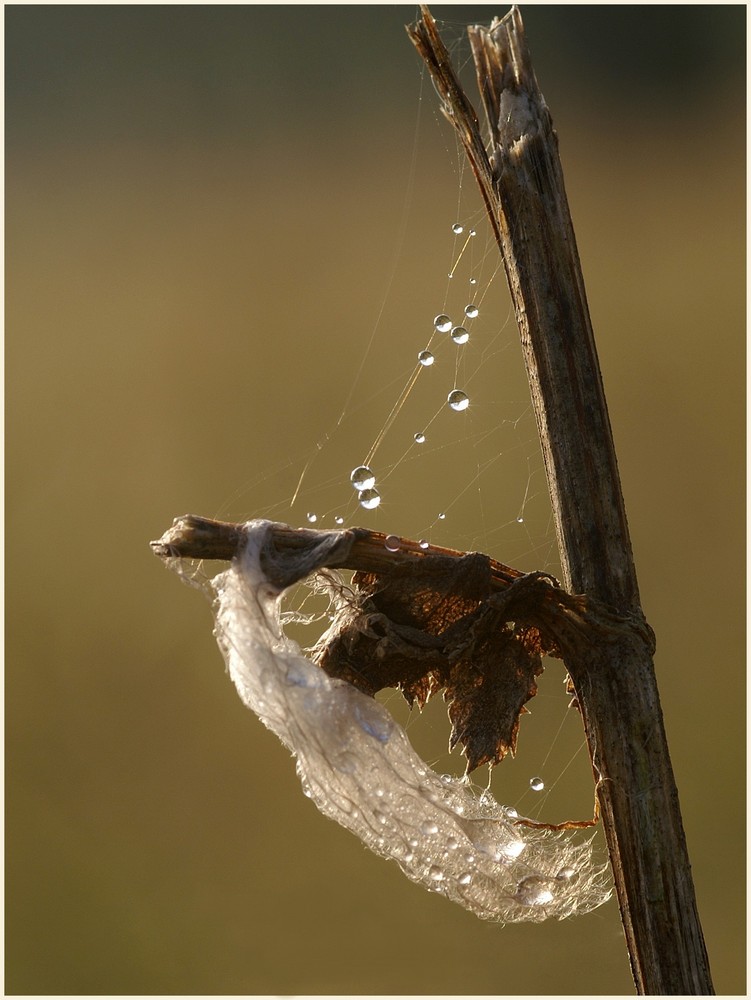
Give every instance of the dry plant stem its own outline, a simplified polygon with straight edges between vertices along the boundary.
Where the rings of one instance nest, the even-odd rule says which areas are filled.
[[[566,660],[583,716],[635,984],[642,994],[709,994],[713,992],[652,661],[653,643],[642,613],[609,419],[552,120],[535,78],[518,8],[489,27],[468,29],[491,137],[486,152],[476,115],[453,70],[427,6],[422,8],[422,19],[408,30],[443,100],[443,111],[463,142],[500,247],[515,308],[548,477],[566,590],[599,600],[633,623],[631,628],[572,651]]]
[[[460,559],[465,553],[431,544],[429,551],[423,550],[416,541],[400,538],[400,546],[396,553],[385,547],[386,534],[363,528],[344,529],[325,533],[316,530],[294,528],[276,522],[270,528],[274,549],[279,555],[295,556],[307,550],[325,534],[333,539],[330,554],[324,565],[330,569],[346,569],[376,573],[386,572],[406,562],[418,562],[438,555]],[[177,558],[215,560],[231,560],[241,549],[245,541],[244,525],[189,514],[177,518],[161,538],[150,543],[155,554],[162,558]],[[491,559],[491,572],[494,588],[500,591],[524,576],[523,572]],[[295,581],[285,578],[276,582],[286,586]]]

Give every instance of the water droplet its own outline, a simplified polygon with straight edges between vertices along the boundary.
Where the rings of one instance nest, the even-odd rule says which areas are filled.
[[[464,311],[466,316],[469,318],[476,318],[479,314],[479,308],[474,304],[470,304],[466,306]]]
[[[471,277],[468,282],[472,285],[476,285],[477,284],[477,280],[475,277]]]
[[[312,512],[308,512],[306,515],[306,518],[309,523],[313,523],[317,522],[317,518],[318,519],[316,514]]]
[[[469,872],[465,872],[460,874],[457,878],[458,883],[461,885],[467,885],[472,881],[472,876]]]
[[[340,525],[344,523],[344,518],[341,516],[336,516],[334,519],[336,524]]]
[[[375,789],[374,793],[376,797],[383,798],[385,794],[384,789],[379,787]]]
[[[426,435],[422,432],[418,432],[414,434],[414,441],[419,444],[424,443],[426,439]]]
[[[419,547],[424,550],[429,548],[429,541],[425,539],[423,539],[419,541]]]
[[[443,881],[445,878],[445,873],[438,865],[434,865],[430,867],[428,874],[431,880],[436,881]]]
[[[440,314],[435,317],[433,322],[435,328],[438,332],[445,333],[451,329],[452,323],[450,317],[444,314]]]
[[[426,367],[431,366],[435,360],[434,356],[431,351],[426,349],[419,352],[417,357],[420,364]]]
[[[518,817],[518,811],[513,807],[504,807],[504,810],[507,817],[514,819]]]
[[[382,500],[378,490],[372,489],[365,489],[358,493],[358,500],[362,508],[369,510],[377,508]]]
[[[573,878],[576,874],[576,870],[572,867],[564,867],[557,873],[556,877],[558,880],[567,881]]]
[[[426,835],[433,835],[438,833],[438,825],[431,821],[427,821],[422,823],[420,827],[421,832]]]
[[[408,838],[408,843],[412,848],[416,848],[419,844],[419,840],[415,837],[410,837],[412,838]]]
[[[452,232],[457,235],[461,234],[464,228],[461,224],[457,222],[452,225]]]
[[[534,776],[536,777],[531,778],[529,783],[531,790],[538,792],[544,789],[545,785],[543,780],[538,776]]]
[[[461,326],[455,326],[451,332],[451,337],[455,344],[462,345],[468,342],[469,336],[468,330]]]
[[[405,853],[404,858],[405,862],[412,862],[414,859],[414,853],[411,851],[409,851]]]
[[[501,854],[508,859],[514,859],[519,857],[525,849],[526,845],[522,840],[515,840],[501,846]]]
[[[469,235],[470,237],[474,237],[477,235],[475,229],[470,229],[469,231]]]
[[[438,514],[438,519],[441,520],[445,520],[446,518],[446,513],[442,512]]]
[[[391,552],[395,552],[399,551],[401,543],[399,537],[395,535],[391,534],[385,538],[384,544],[386,549]]]
[[[453,837],[449,837],[446,842],[446,845],[449,850],[456,850],[459,845],[458,841]]]
[[[378,810],[374,810],[373,815],[374,820],[378,823],[382,825],[386,825],[387,821],[387,816]]]
[[[553,893],[549,887],[549,881],[537,876],[527,876],[518,883],[515,895],[516,899],[524,905],[534,906],[535,905],[544,905],[553,899]]]
[[[524,521],[524,520],[523,516],[518,516],[516,519],[517,523],[523,523]]]
[[[356,490],[369,490],[375,485],[375,475],[369,467],[361,466],[354,469],[351,473],[350,479],[353,486]]]
[[[464,391],[457,389],[450,391],[447,399],[449,406],[456,411],[464,411],[469,405],[469,397]]]

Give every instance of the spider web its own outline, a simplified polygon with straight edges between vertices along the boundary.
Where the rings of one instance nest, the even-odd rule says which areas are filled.
[[[372,320],[364,319],[361,356],[353,371],[340,369],[341,411],[328,427],[306,413],[301,435],[313,443],[231,498],[253,516],[324,529],[359,526],[467,551],[480,551],[525,571],[558,572],[556,545],[543,462],[513,313],[500,256],[454,133],[439,116],[435,96],[423,77],[401,221],[396,228],[393,262],[384,294]],[[520,734],[520,757],[504,761],[493,783],[505,801],[534,817],[542,815],[552,822],[591,814],[592,786],[580,719],[569,707],[560,663],[550,661]],[[437,698],[426,706],[419,722],[396,693],[384,692],[377,697],[407,729],[420,755],[438,770],[456,774],[463,770],[463,759],[447,753],[448,727],[444,705]],[[417,270],[422,249],[419,228],[424,209],[416,180],[436,167],[436,152],[423,136],[437,131],[456,186],[432,210],[430,241],[439,243],[441,263],[424,284],[410,288],[409,274]],[[290,598],[291,633],[302,646],[312,646],[327,622],[328,602],[301,587]],[[372,469],[380,503],[369,509],[359,501],[363,491],[352,487],[351,472],[361,465]],[[451,408],[448,397],[457,391],[467,394],[468,404],[462,411]],[[255,503],[255,495],[276,495],[272,503]],[[543,794],[531,790],[538,777],[544,782]],[[403,287],[409,288],[409,311],[403,307]],[[566,772],[579,775],[576,782],[561,781]]]

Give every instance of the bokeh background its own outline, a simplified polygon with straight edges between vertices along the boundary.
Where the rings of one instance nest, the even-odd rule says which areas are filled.
[[[479,219],[470,183],[402,26],[416,17],[410,6],[10,6],[5,7],[7,300],[6,992],[24,994],[621,994],[632,989],[616,904],[562,924],[497,928],[414,886],[316,811],[300,792],[288,754],[238,702],[213,642],[208,604],[161,567],[148,548],[175,516],[189,511],[239,520],[264,512],[299,525],[313,508],[327,527],[342,484],[383,421],[444,295],[457,202],[468,219]],[[528,6],[522,9],[540,83],[555,118],[610,407],[645,611],[658,636],[657,671],[704,928],[718,993],[745,991],[744,508],[745,10],[744,6]],[[423,463],[402,462],[392,495],[372,517],[347,507],[347,521],[410,534],[432,524],[437,542],[483,549],[524,569],[555,567],[544,491],[507,292],[499,279],[484,287],[481,367],[472,368],[472,422]],[[519,800],[566,718],[550,767],[559,779],[543,813],[552,821],[591,809],[591,779],[582,753],[564,770],[582,737],[565,712],[560,665],[551,665],[520,741],[519,755],[495,771],[495,794]],[[494,421],[503,427],[498,461],[438,526],[436,506],[460,494],[481,442],[493,441]],[[440,701],[409,726],[418,747],[441,769],[446,730]],[[435,12],[457,47],[464,23],[488,21],[505,7],[436,7]],[[296,506],[286,503],[309,457],[315,456]]]

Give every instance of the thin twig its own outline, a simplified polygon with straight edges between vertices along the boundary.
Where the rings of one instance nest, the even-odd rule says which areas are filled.
[[[464,552],[431,544],[427,550],[414,540],[399,537],[397,550],[386,546],[387,534],[364,528],[343,529],[329,532],[292,527],[274,522],[270,526],[271,544],[281,557],[298,555],[313,546],[325,535],[332,539],[332,553],[325,563],[326,568],[383,573],[406,563],[423,562],[436,556],[459,559],[465,556]],[[189,514],[177,518],[161,538],[150,543],[155,554],[163,559],[176,558],[211,560],[232,560],[245,543],[244,525],[238,523],[226,522]],[[490,558],[492,588],[501,591],[526,574],[520,571]]]

